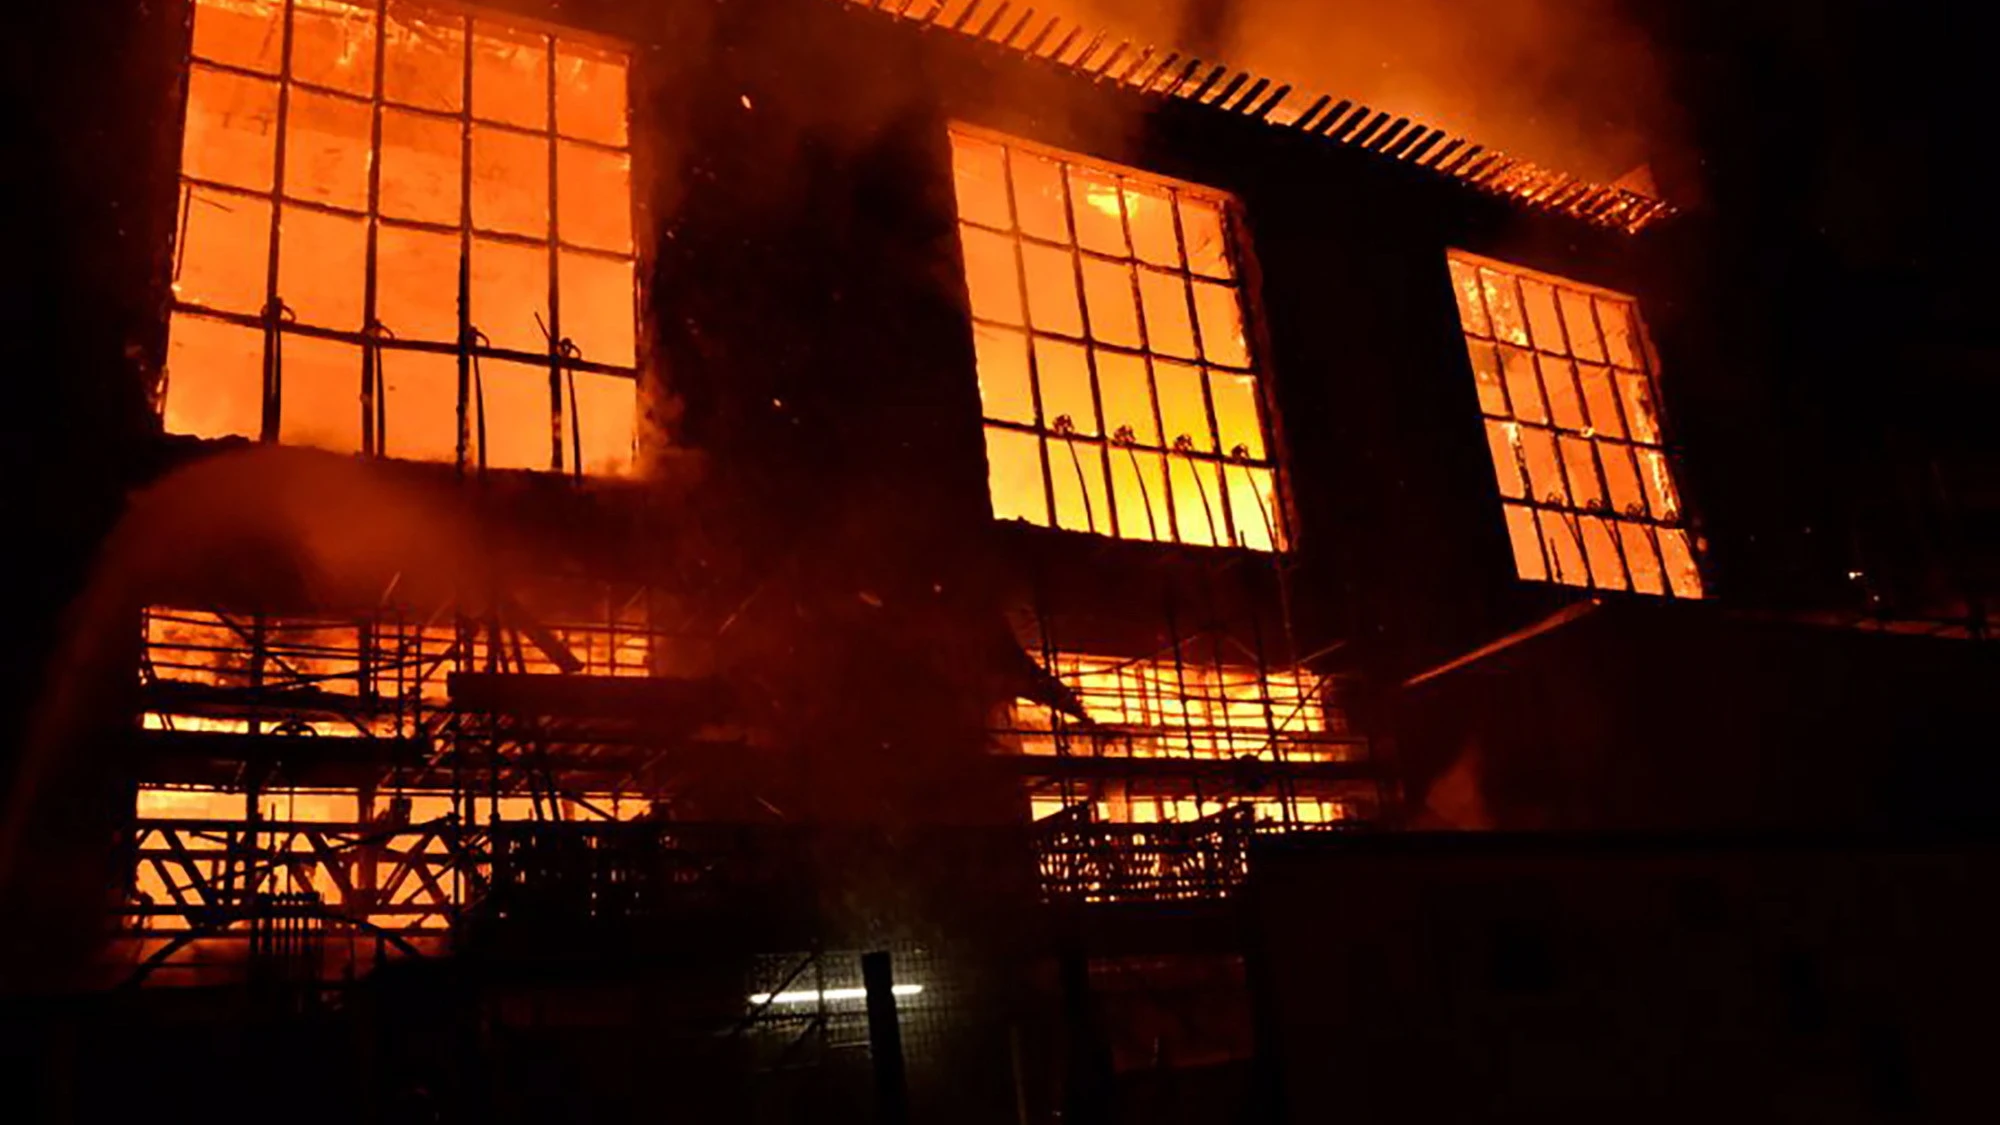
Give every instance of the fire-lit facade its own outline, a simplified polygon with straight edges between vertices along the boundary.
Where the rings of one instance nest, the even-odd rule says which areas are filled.
[[[591,1070],[604,1042],[706,1043],[652,1060],[706,1112],[856,1102],[847,1045],[899,1012],[910,1067],[874,1077],[941,1120],[1111,1120],[1114,1105],[1180,1088],[1182,1120],[1219,1119],[1252,1095],[1254,968],[1230,926],[1257,849],[1409,829],[1570,823],[1494,780],[1542,751],[1653,715],[1674,688],[1655,667],[1714,640],[1635,641],[1644,630],[1792,614],[1745,580],[1725,467],[1703,459],[1702,372],[1701,302],[1673,258],[1669,204],[1530,166],[1432,128],[1160,50],[1113,45],[1008,4],[375,0],[180,0],[131,7],[130,234],[116,270],[126,341],[71,435],[112,450],[100,559],[25,760],[47,794],[87,793],[63,846],[94,858],[106,885],[50,892],[80,980],[153,994],[241,989],[296,1016],[377,986],[389,1022],[398,980],[447,971],[496,1038],[482,1047],[494,1103],[586,1086],[619,1114],[646,1103],[641,1082]],[[1537,637],[1570,641],[1627,614],[1639,625],[1577,658],[1589,688],[1531,665]],[[368,1090],[415,1089],[446,1064],[405,1043]],[[848,951],[892,950],[860,976]]]

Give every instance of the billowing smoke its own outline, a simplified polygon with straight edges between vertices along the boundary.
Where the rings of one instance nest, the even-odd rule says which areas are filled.
[[[1588,178],[1613,181],[1649,159],[1651,152],[1672,141],[1676,126],[1661,74],[1642,33],[1624,16],[1621,0],[1057,0],[1040,6],[1121,37],[1187,52],[1423,121],[1486,145]]]

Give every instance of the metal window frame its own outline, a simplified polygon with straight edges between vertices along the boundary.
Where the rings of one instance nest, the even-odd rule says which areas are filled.
[[[557,64],[562,47],[573,44],[624,55],[629,70],[636,61],[634,47],[604,36],[477,6],[429,0],[338,0],[368,18],[373,33],[371,90],[367,95],[302,80],[293,74],[293,23],[299,0],[275,0],[282,32],[278,69],[271,73],[199,56],[191,30],[203,6],[191,0],[183,72],[210,71],[276,85],[278,100],[274,123],[272,187],[266,192],[178,172],[178,195],[182,212],[172,261],[176,280],[185,251],[186,217],[193,190],[259,200],[271,207],[263,311],[256,314],[220,309],[175,296],[168,319],[182,316],[262,330],[262,400],[257,441],[279,441],[283,395],[282,344],[287,335],[355,345],[360,351],[359,392],[361,455],[386,457],[385,359],[399,353],[456,356],[460,370],[457,464],[462,472],[473,459],[484,470],[484,441],[473,446],[481,360],[545,366],[549,374],[551,453],[549,465],[526,471],[583,474],[573,378],[577,372],[632,378],[636,395],[643,343],[636,298],[644,265],[636,189],[628,178],[626,203],[633,212],[631,247],[624,253],[569,243],[560,236],[559,154],[566,143],[630,158],[634,151],[628,87],[626,144],[619,146],[563,133],[557,117]],[[281,217],[292,208],[359,220],[365,227],[362,319],[358,331],[296,323],[280,294]],[[380,230],[384,227],[458,236],[459,242],[458,332],[454,341],[393,339],[377,316]],[[297,90],[367,108],[370,115],[367,201],[363,210],[288,196],[285,177],[292,93]],[[438,223],[384,216],[379,208],[385,111],[391,110],[456,124],[460,136],[458,222]],[[542,249],[547,259],[547,348],[537,351],[493,346],[478,331],[469,310],[469,261],[474,238]],[[472,221],[471,149],[474,127],[540,139],[547,146],[547,220],[539,237],[485,229]],[[633,274],[633,362],[607,363],[585,357],[561,331],[559,269],[563,254],[629,264]],[[397,101],[385,92],[390,5],[444,22],[460,37],[462,103],[456,113]],[[480,117],[473,96],[474,42],[480,22],[538,37],[545,52],[545,125],[537,130]],[[172,391],[170,371],[157,400],[163,416]],[[193,82],[185,82],[180,118],[184,131]],[[565,419],[570,420],[571,456],[564,458]]]
[[[1524,496],[1501,495],[1502,506],[1529,510],[1543,558],[1544,578],[1519,575],[1525,580],[1683,600],[1707,596],[1687,504],[1679,490],[1677,464],[1659,383],[1659,362],[1638,299],[1633,295],[1453,247],[1447,251],[1447,264],[1473,269],[1487,333],[1479,334],[1459,320],[1469,369],[1474,369],[1473,348],[1493,348],[1500,373],[1498,385],[1506,413],[1492,414],[1480,403],[1482,428],[1492,422],[1549,434],[1563,488],[1559,496],[1537,497],[1521,441],[1510,440]],[[1528,355],[1536,392],[1545,404],[1552,402],[1540,358],[1556,361],[1568,372],[1573,399],[1588,416],[1589,406],[1576,365],[1587,363],[1575,352],[1575,333],[1561,299],[1564,291],[1587,298],[1592,321],[1588,327],[1605,359],[1592,365],[1604,369],[1622,436],[1599,435],[1587,422],[1581,431],[1559,425],[1551,412],[1543,423],[1519,418],[1504,360],[1503,348]],[[1622,449],[1631,464],[1646,512],[1614,509],[1603,449]],[[1587,443],[1602,507],[1576,503],[1571,493],[1569,463],[1563,449],[1563,438]],[[1561,339],[1561,350],[1543,346],[1530,322],[1523,279],[1549,286]],[[1485,282],[1490,273],[1510,286],[1528,342],[1524,345],[1500,338]],[[1617,303],[1629,309],[1636,369],[1613,361],[1598,303]],[[1619,376],[1639,376],[1650,401],[1656,440],[1646,441],[1636,436]],[[1571,536],[1586,568],[1580,582],[1566,581],[1542,521],[1556,518]],[[1685,538],[1699,588],[1691,594],[1678,593],[1661,535],[1669,530]],[[1585,516],[1606,526],[1620,570],[1616,576],[1599,576],[1582,531]],[[1624,527],[1638,528],[1658,569],[1660,591],[1638,590]],[[1677,509],[1670,517],[1653,511],[1652,487],[1646,483],[1642,450],[1661,457]],[[1464,300],[1455,277],[1450,278],[1455,312]]]
[[[1034,436],[1040,452],[1048,527],[1064,531],[1057,514],[1054,448],[1085,449],[1100,474],[1110,514],[1101,522],[1091,510],[1089,485],[1080,479],[1090,533],[1135,541],[1283,555],[1295,539],[1286,510],[1286,485],[1266,364],[1255,327],[1259,322],[1243,234],[1240,203],[1227,192],[1037,143],[954,119],[946,127],[952,146],[958,137],[1000,148],[1009,226],[1004,228],[958,216],[959,227],[1005,238],[1012,249],[1022,321],[1017,324],[971,315],[972,326],[1009,334],[1025,342],[1032,404],[1038,421],[1025,423],[982,415],[983,427]],[[1088,435],[1061,431],[1046,415],[1035,343],[1039,338],[1083,348],[1093,407],[1103,421],[1103,397],[1096,355],[1102,351],[1143,361],[1159,442],[1123,441],[1110,432]],[[1062,252],[1071,262],[1081,335],[1037,326],[1030,306],[1024,250],[1031,246]],[[1061,241],[1030,234],[1021,227],[1013,170],[1018,153],[1054,162],[1063,183],[1065,239]],[[1139,345],[1124,345],[1094,339],[1083,275],[1087,260],[1117,266],[1130,280]],[[1210,447],[1180,448],[1166,431],[1154,365],[1159,361],[1181,364],[1199,372]],[[1121,257],[1082,247],[1076,235],[1073,181],[1076,171],[1106,177],[1118,188],[1119,221],[1127,249]],[[1152,349],[1138,270],[1174,277],[1185,299],[1194,355],[1187,358]],[[1222,448],[1212,381],[1219,375],[1254,379],[1258,433],[1265,452],[1261,458],[1237,457]],[[1168,193],[1179,265],[1167,267],[1141,259],[1132,246],[1132,219],[1125,201],[1127,183]],[[1213,284],[1232,291],[1243,332],[1247,363],[1240,367],[1207,358],[1194,293],[1195,284]],[[1179,200],[1185,195],[1216,207],[1221,216],[1230,277],[1215,277],[1192,270]],[[1110,460],[1121,447],[1133,461],[1133,474],[1145,494],[1148,477],[1138,458],[1158,459],[1163,496],[1143,495],[1147,531],[1124,528]],[[1270,474],[1270,504],[1258,506],[1270,548],[1251,546],[1241,533],[1229,475],[1230,467]],[[1173,480],[1176,460],[1191,466],[1203,512],[1222,516],[1206,543],[1182,530]],[[1153,521],[1156,506],[1167,512],[1165,529]],[[1220,487],[1219,496],[1206,496],[1205,479]]]

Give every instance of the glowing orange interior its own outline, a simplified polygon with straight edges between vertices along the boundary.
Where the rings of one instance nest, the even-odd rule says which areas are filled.
[[[1656,367],[1634,299],[1454,251],[1449,265],[1517,571],[1522,578],[1595,588],[1699,599],[1703,588],[1663,440],[1655,388]]]
[[[1095,165],[956,127],[951,135],[962,252],[985,419],[990,498],[996,518],[1132,539],[1273,551],[1287,543],[1262,388],[1246,330],[1245,295],[1229,239],[1226,201],[1216,193]]]
[[[454,461],[461,450],[491,468],[575,468],[605,476],[632,472],[635,418],[636,302],[625,55],[492,19],[392,0],[383,5],[337,0],[197,0],[182,163],[182,194],[163,416],[168,431],[206,437],[233,435],[415,459]],[[468,379],[457,377],[456,348],[473,357]],[[488,428],[476,430],[483,396]]]

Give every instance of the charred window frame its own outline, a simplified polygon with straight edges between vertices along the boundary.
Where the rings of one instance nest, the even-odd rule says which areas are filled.
[[[194,0],[167,371],[158,405],[168,432],[317,445],[347,452],[478,466],[618,475],[632,471],[637,410],[637,267],[629,133],[628,50],[611,42],[472,9],[386,0]]]
[[[1455,250],[1449,253],[1450,271],[1518,575],[1525,580],[1690,599],[1703,597],[1703,587],[1661,422],[1657,360],[1635,299],[1623,294]]]
[[[956,123],[950,130],[961,245],[975,344],[994,517],[1133,540],[1282,552],[1289,544],[1265,367],[1257,353],[1243,232],[1235,201],[1214,190],[1078,157]]]

